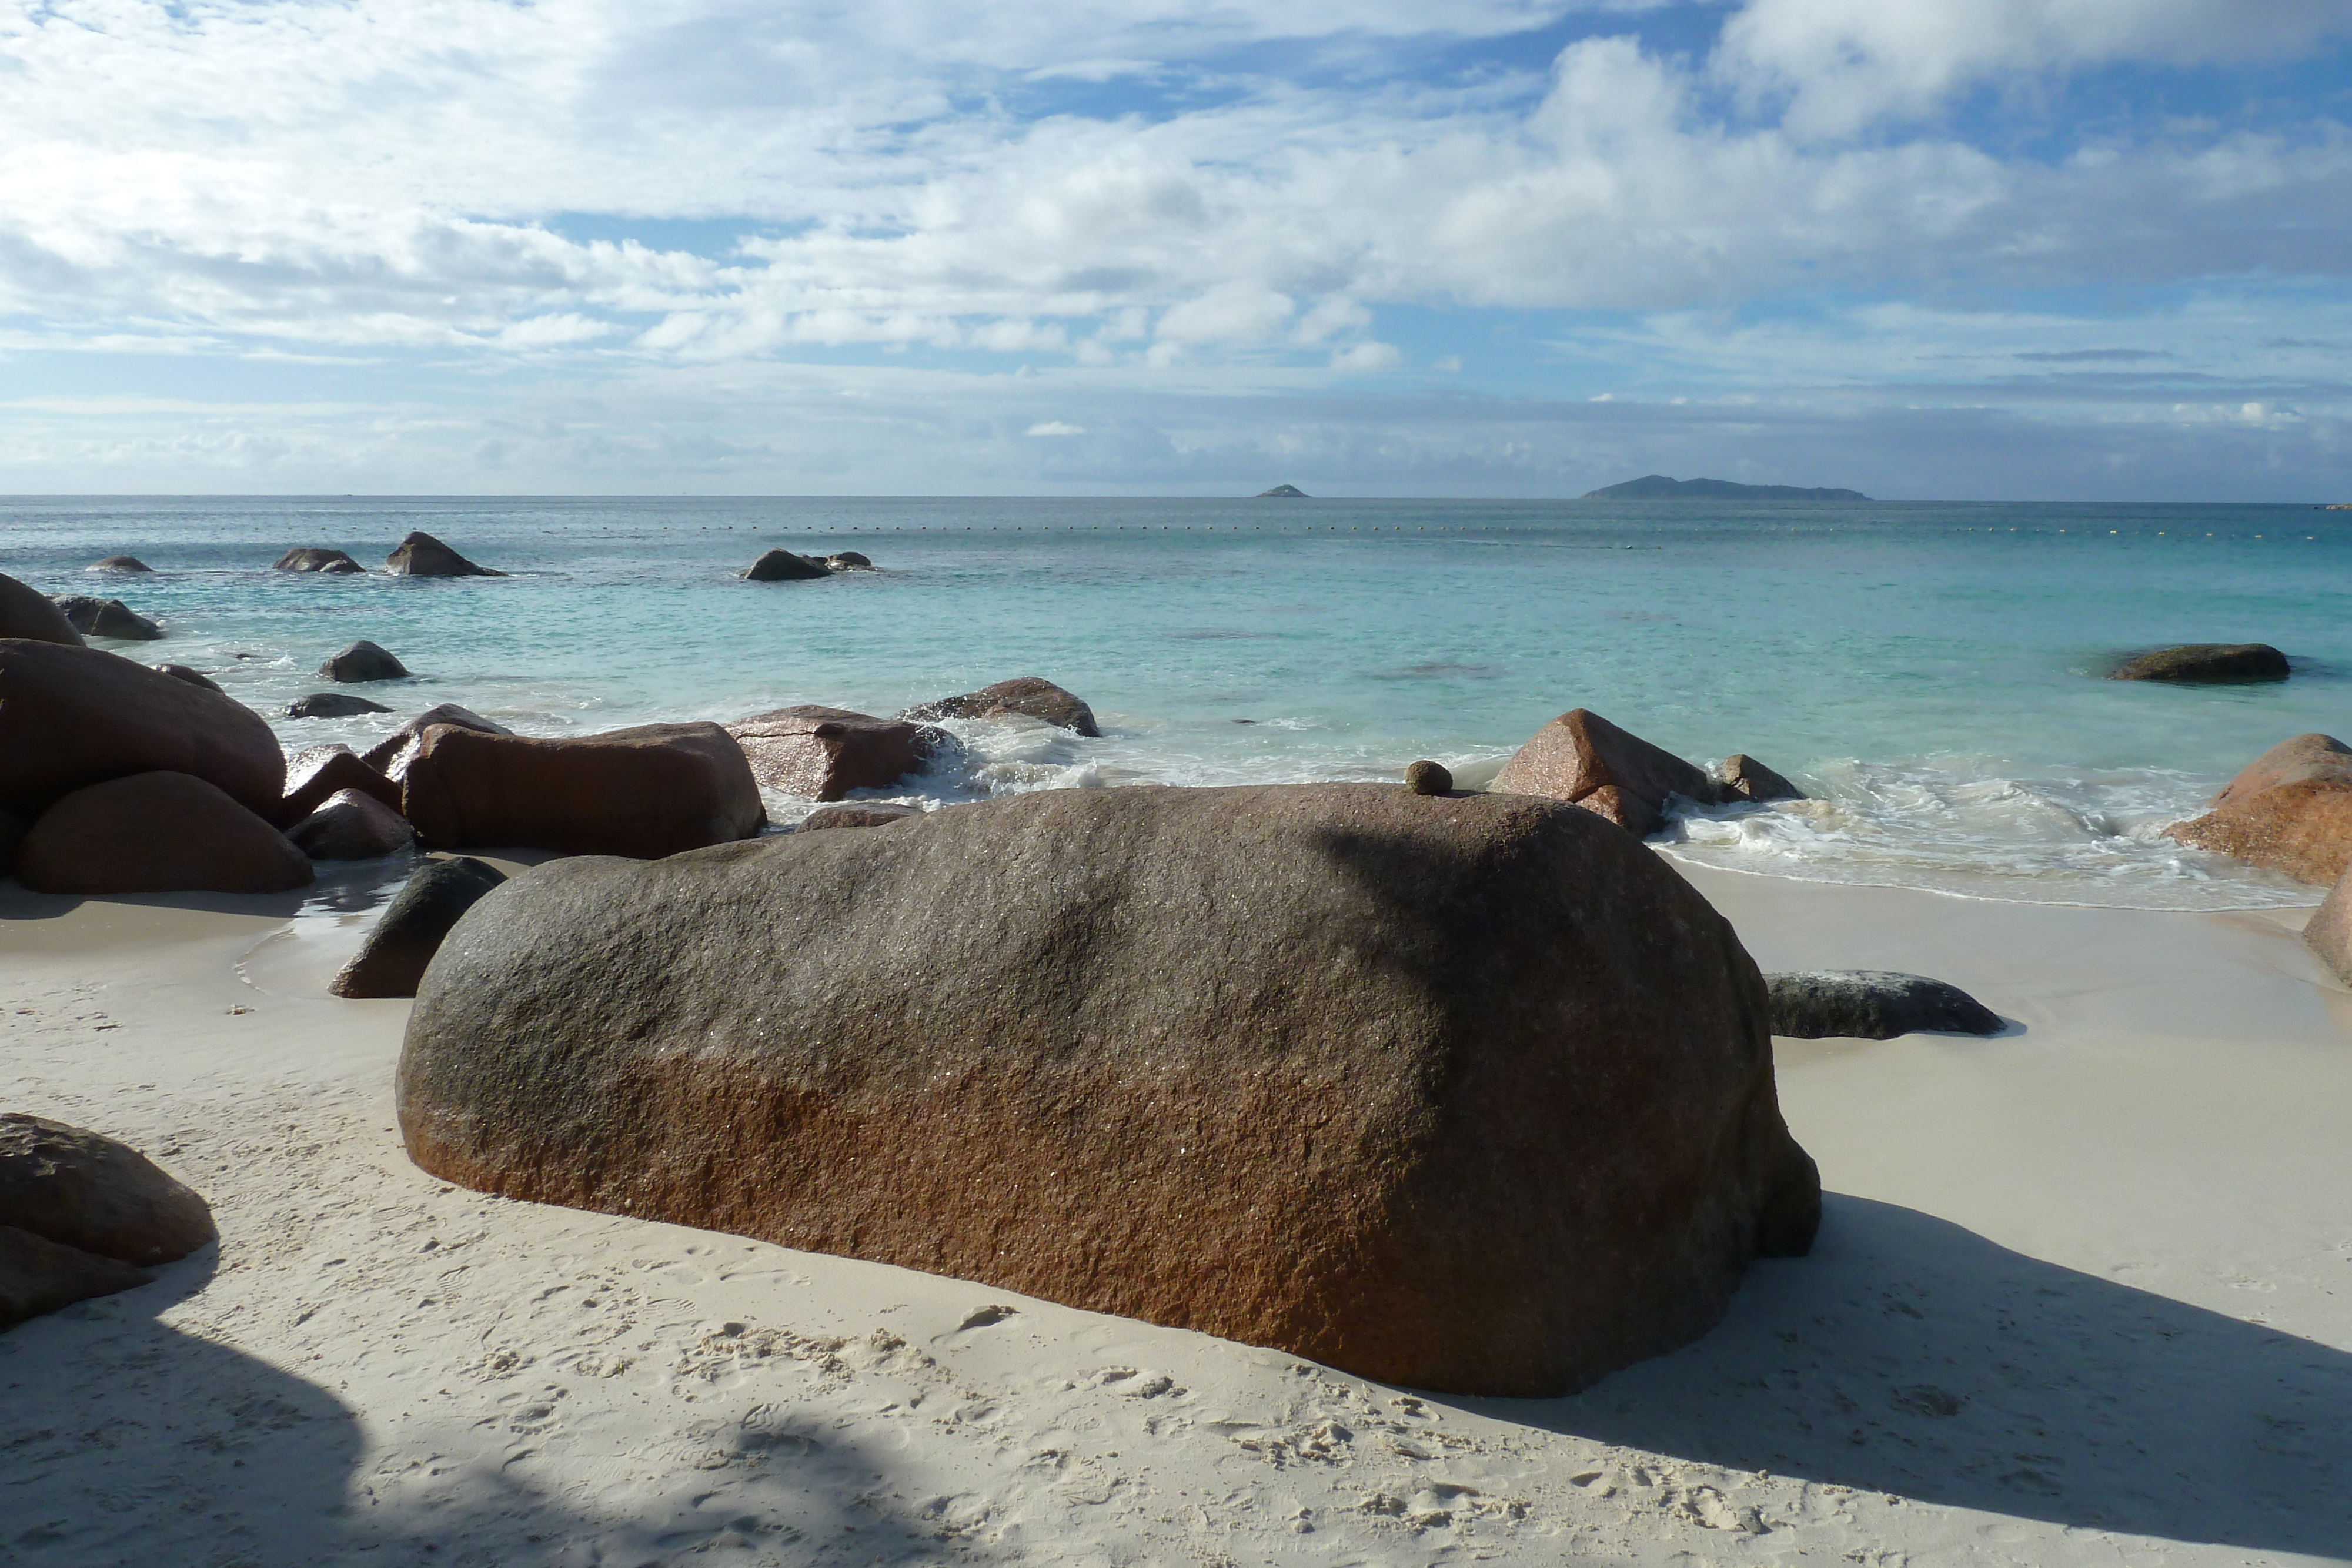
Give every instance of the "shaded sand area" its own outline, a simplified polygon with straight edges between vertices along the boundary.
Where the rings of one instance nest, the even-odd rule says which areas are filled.
[[[28,1564],[1444,1562],[2231,1564],[2352,1558],[2352,1006],[2294,938],[2303,915],[2180,915],[2024,906],[1689,871],[1766,967],[1906,968],[1958,982],[2014,1022],[2002,1038],[1780,1042],[1781,1101],[1832,1195],[1815,1256],[1758,1265],[1715,1333],[1567,1400],[1462,1400],[1381,1386],[1274,1354],[899,1270],[665,1226],[481,1197],[415,1171],[394,1134],[389,1082],[409,1003],[334,1001],[322,982],[356,944],[362,916],[294,915],[298,898],[71,901],[0,884],[0,1103],[124,1137],[210,1197],[224,1238],[136,1291],[77,1306],[0,1337],[0,1560]]]

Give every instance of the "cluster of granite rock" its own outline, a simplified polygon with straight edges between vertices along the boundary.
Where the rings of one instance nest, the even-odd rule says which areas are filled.
[[[2330,887],[2330,894],[2305,931],[2305,941],[2339,977],[2352,985],[2352,748],[2333,737],[2310,732],[2284,740],[2251,763],[2211,800],[2207,813],[2168,828],[2167,834],[2185,845],[2225,854],[2315,885]]]
[[[217,1238],[206,1202],[130,1147],[97,1134],[30,1115],[0,1113],[0,1330],[83,1300],[127,1290],[153,1280],[146,1267],[182,1258]]]

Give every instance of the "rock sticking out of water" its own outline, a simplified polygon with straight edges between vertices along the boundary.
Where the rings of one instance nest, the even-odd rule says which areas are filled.
[[[431,535],[417,530],[407,535],[387,558],[387,569],[392,574],[422,577],[504,576],[502,572],[478,565]]]
[[[90,572],[134,574],[152,573],[152,569],[136,558],[129,555],[114,555],[103,559],[85,570]]]
[[[354,684],[404,678],[411,673],[398,658],[380,645],[362,639],[352,643],[328,658],[318,672],[322,677],[338,682]]]
[[[162,639],[165,634],[155,622],[130,610],[121,601],[76,595],[59,597],[56,605],[75,630],[86,635],[125,641],[150,641]]]
[[[1804,799],[1802,791],[1776,771],[1745,754],[1734,754],[1717,764],[1710,774],[1723,803],[1740,800],[1760,803],[1778,800]]]
[[[287,706],[285,713],[288,717],[329,719],[352,716],[365,713],[390,712],[390,708],[383,704],[350,694],[339,693],[317,693],[299,697]]]
[[[832,575],[825,562],[780,549],[773,549],[765,552],[748,569],[740,574],[746,580],[761,582],[823,579]]]
[[[946,718],[1000,718],[1009,715],[1021,715],[1065,728],[1085,737],[1100,737],[1101,732],[1090,706],[1065,688],[1042,677],[1028,675],[1000,682],[974,692],[947,697],[905,710],[899,717],[920,722]]]
[[[317,547],[300,547],[289,550],[272,565],[275,571],[328,574],[364,574],[367,570],[343,550]]]
[[[2292,671],[2286,655],[2273,646],[2262,643],[2240,644],[2187,644],[2154,650],[2124,660],[2109,672],[2106,679],[2187,684],[2245,684],[2280,682],[2289,679]]]
[[[2207,814],[2168,827],[2166,833],[2180,843],[2230,855],[2315,885],[2331,886],[2352,866],[2352,749],[2332,737],[2310,732],[2286,740],[2262,755],[2213,798]]]

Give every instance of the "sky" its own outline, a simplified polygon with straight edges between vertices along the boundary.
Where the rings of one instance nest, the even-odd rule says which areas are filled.
[[[2352,0],[845,0],[756,5],[713,0],[0,0],[0,493],[1246,494],[1281,481],[1329,496],[1569,496],[1646,472],[1858,488],[1889,498],[2352,501]]]

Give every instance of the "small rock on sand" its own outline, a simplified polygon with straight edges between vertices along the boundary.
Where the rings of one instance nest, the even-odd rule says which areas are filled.
[[[494,866],[470,856],[429,860],[411,874],[356,954],[331,981],[328,989],[339,997],[357,998],[413,997],[423,974],[450,929],[471,906],[507,880]]]
[[[1880,971],[1814,971],[1767,975],[1771,1033],[1799,1039],[1838,1038],[1885,1040],[1913,1032],[1958,1033],[1982,1036],[1999,1033],[2005,1027],[1999,1016],[1954,985],[1920,976]]]
[[[93,1132],[26,1113],[0,1114],[0,1224],[16,1227],[63,1246],[132,1263],[152,1264],[177,1259],[216,1239],[217,1232],[205,1200],[125,1144]]]

